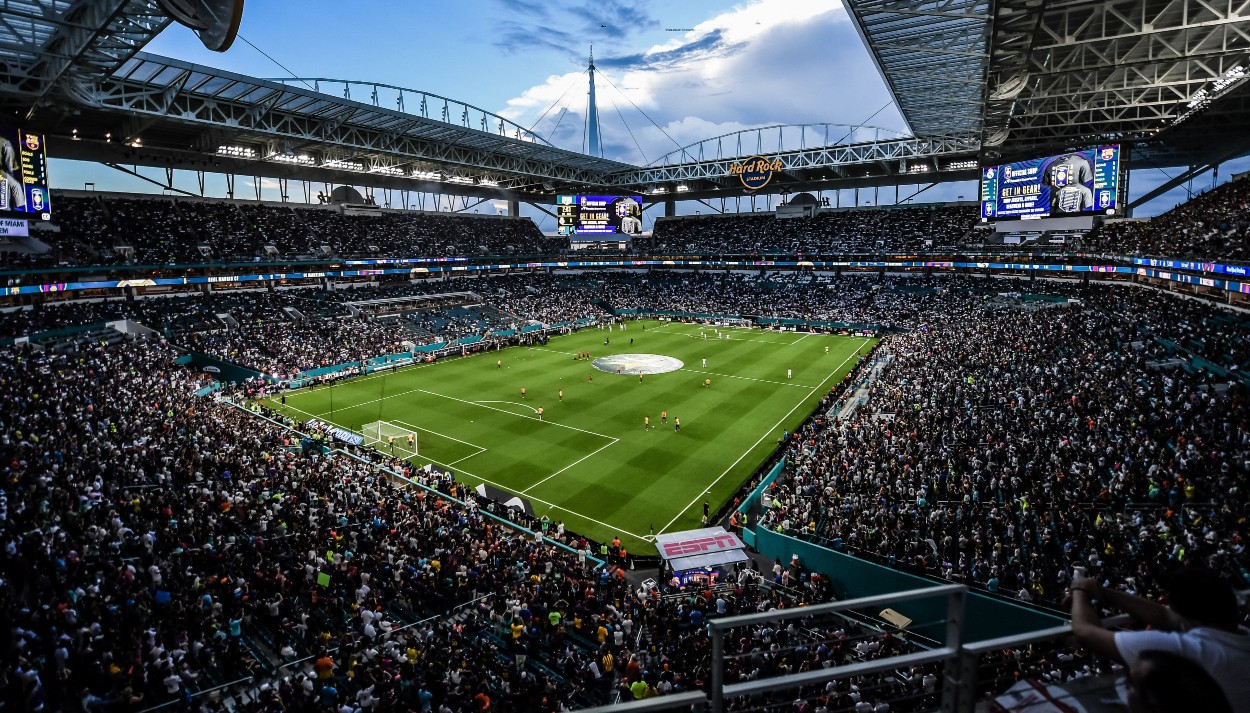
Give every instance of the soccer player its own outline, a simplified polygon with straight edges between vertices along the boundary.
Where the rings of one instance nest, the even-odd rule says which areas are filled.
[[[707,360],[706,358],[702,358],[702,367],[705,368],[707,367]]]
[[[593,372],[589,373],[588,374],[588,383],[594,382],[593,381]]]
[[[649,433],[650,425],[650,421],[649,416],[644,416],[644,431]]]
[[[679,432],[681,428],[680,418],[675,417],[674,422],[675,428],[675,432]]]
[[[558,391],[558,398],[561,403],[563,399],[563,393],[562,389]]]
[[[415,452],[415,434],[409,433],[407,436],[407,450],[410,451]]]
[[[536,410],[537,417],[539,421],[543,420],[543,408],[539,406]]]
[[[826,345],[824,348],[824,353],[827,354],[829,353],[829,347]]]
[[[662,410],[661,417],[661,419],[662,423],[667,424],[667,414],[666,410]]]
[[[388,436],[388,445],[391,453],[394,454],[394,436]]]
[[[642,383],[643,381],[643,373],[640,372],[638,375],[639,379],[639,382]]]
[[[520,392],[521,398],[524,399],[526,398],[526,389],[525,387],[521,387]]]
[[[502,361],[498,359],[497,360],[497,369],[501,368],[502,366]]]
[[[710,378],[706,378],[703,384],[704,388],[710,388],[711,383]]]
[[[787,371],[787,379],[791,379],[792,377],[792,370],[788,368]]]

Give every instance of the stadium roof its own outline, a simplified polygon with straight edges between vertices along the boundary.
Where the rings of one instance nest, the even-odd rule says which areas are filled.
[[[60,84],[86,74],[108,74],[130,57],[172,21],[154,0],[96,0],[89,2],[70,0],[0,0],[0,93],[20,97],[31,103],[44,99]]]
[[[1197,120],[1200,114],[1232,111],[1244,119],[1244,102],[1223,100],[1241,84],[1250,56],[1250,16],[1244,3],[1211,3],[1200,0],[1129,0],[1125,1],[1049,0],[848,0],[848,7],[906,121],[918,136],[976,135],[981,138],[983,159],[1051,151],[1074,145],[1111,142],[1132,143],[1165,139],[1181,125],[1206,123],[1208,130],[1226,132],[1234,122]],[[1193,161],[1193,156],[1168,158],[1163,160]]]
[[[466,103],[410,89],[366,82],[257,79],[138,51],[170,22],[156,0],[0,0],[0,112],[4,121],[34,125],[47,134],[52,155],[107,163],[165,167],[171,182],[174,169],[390,188],[491,198],[548,199],[556,193],[602,188],[649,194],[684,191],[689,199],[746,194],[732,170],[745,151],[758,154],[764,129],[799,137],[798,144],[771,152],[783,167],[768,190],[808,190],[972,179],[978,164],[1025,158],[1092,144],[1115,142],[1131,145],[1127,165],[1205,166],[1250,152],[1250,84],[1244,81],[1250,61],[1250,15],[1244,3],[1191,0],[848,0],[847,7],[914,136],[817,146],[809,126],[751,128],[752,137],[716,137],[684,148],[659,164],[639,167],[554,147],[506,119]],[[327,82],[338,82],[342,96],[321,90]]]
[[[988,61],[989,0],[931,0],[923,2],[900,2],[896,0],[850,0],[847,7],[899,109],[913,133],[918,136],[979,136],[981,128],[981,98]]]

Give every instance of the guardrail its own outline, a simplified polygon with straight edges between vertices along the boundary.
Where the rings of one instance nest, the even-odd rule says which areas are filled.
[[[713,619],[707,622],[712,637],[711,680],[708,690],[644,699],[628,703],[585,709],[583,713],[683,711],[694,713],[724,713],[727,699],[751,699],[749,710],[783,709],[788,701],[778,697],[775,706],[765,698],[766,694],[807,689],[831,682],[879,674],[900,678],[912,666],[941,665],[944,671],[932,693],[934,702],[922,709],[951,713],[974,710],[987,696],[1002,694],[1005,689],[995,671],[1001,667],[1003,653],[1051,643],[1058,650],[1075,650],[1070,624],[968,644],[960,642],[967,588],[962,585],[944,585],[924,589],[849,600],[827,604]],[[733,629],[816,617],[852,610],[867,610],[936,596],[947,598],[946,640],[926,650],[782,676],[725,684],[725,633]],[[1090,668],[1090,675],[1071,685],[1076,691],[1055,691],[1059,698],[1081,695],[1104,696],[1114,688],[1113,678],[1099,674],[1100,667],[1089,663],[1095,660],[1068,655],[1066,659],[1048,659],[1048,674],[1069,667]],[[1126,614],[1104,620],[1109,627],[1122,627],[1130,620]],[[858,678],[861,690],[869,688],[864,678]],[[985,667],[981,665],[983,657],[994,657]]]

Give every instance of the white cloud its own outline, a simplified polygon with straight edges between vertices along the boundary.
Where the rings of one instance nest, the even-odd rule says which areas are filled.
[[[676,39],[630,54],[598,58],[597,98],[606,157],[646,164],[686,144],[745,128],[783,124],[830,122],[860,124],[889,101],[889,95],[839,0],[754,0],[705,20]],[[507,101],[506,116],[535,130],[566,149],[583,150],[587,83],[584,71],[551,76]],[[904,125],[892,106],[871,122],[897,131]],[[540,115],[554,104],[540,122]]]

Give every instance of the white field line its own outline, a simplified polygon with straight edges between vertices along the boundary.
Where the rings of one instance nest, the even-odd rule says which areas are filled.
[[[477,448],[483,451],[488,450],[476,444],[449,436],[427,428],[419,427],[407,422],[397,420],[390,423],[400,424],[416,431],[424,431],[454,441]]]
[[[577,352],[571,352],[549,349],[550,348],[530,346],[525,349],[540,351],[542,351],[559,354],[576,356]]]
[[[718,376],[721,377],[738,379],[798,388],[813,388],[803,384],[798,384],[791,382],[783,382],[729,374],[719,373],[686,368],[679,369],[679,371]]]
[[[459,463],[486,452],[487,450],[483,449],[479,451],[453,461],[447,464],[449,466],[453,466]]]
[[[533,413],[537,414],[537,409],[522,403],[509,401],[497,400],[479,400],[472,403],[479,404],[497,403],[514,405],[530,409]]]
[[[477,449],[477,451],[466,456],[451,462],[449,465],[454,465],[463,461],[481,454],[489,450],[476,444],[449,436],[430,429],[422,428],[400,420],[397,420],[392,423],[400,424],[414,430],[433,434],[449,440],[461,443]],[[413,456],[419,456],[419,453]],[[418,442],[418,448],[420,447]]]
[[[389,399],[413,393],[422,393],[479,407],[520,418],[534,420],[532,416],[528,416],[504,409],[486,405],[482,402],[472,401],[418,388],[412,389],[387,395],[383,397],[362,402],[346,405],[342,408],[354,408],[372,404]],[[546,424],[580,432],[611,440],[615,437],[552,421],[541,421]]]
[[[533,484],[521,492],[520,495],[525,495],[531,490],[588,459],[608,447],[613,445],[619,441],[619,439],[613,439],[613,441],[606,444],[586,455],[576,461]]]
[[[663,534],[683,514],[697,503],[702,498],[722,479],[731,471],[765,439],[771,435],[805,401],[807,397],[801,400],[784,416],[773,427],[768,430],[719,476],[705,487],[686,507],[680,510],[676,516],[661,528],[656,534]],[[824,380],[810,390],[808,398],[824,385],[846,363],[851,359],[859,356],[859,350],[868,340],[864,339],[847,358],[826,376]]]
[[[571,514],[589,522],[592,522],[613,531],[628,535],[640,540],[645,540],[647,536],[641,535],[591,517],[579,512],[541,499],[536,497],[528,497],[534,502],[542,504],[553,510],[557,510]],[[458,472],[485,483],[506,491],[510,493],[509,487],[479,476],[461,468],[455,468]],[[430,462],[431,464],[440,466],[448,469],[452,469],[452,464],[436,461],[422,455],[416,454],[413,458]],[[324,421],[333,425],[341,425],[328,421]],[[611,437],[607,437],[612,439],[613,443],[619,440]],[[599,449],[599,450],[613,444],[609,443]],[[308,415],[318,418],[322,418],[311,414]],[[309,413],[298,409],[294,409],[305,413]],[[474,456],[481,454],[477,453]]]
[[[662,333],[715,343],[742,343],[747,342],[768,344],[774,346],[789,346],[797,342],[787,341],[775,341],[763,339],[754,339],[737,337],[730,339],[720,339],[713,337],[709,337],[704,339],[698,334],[691,334],[679,331],[677,332],[664,332]],[[659,331],[657,330],[647,330],[650,331]]]
[[[646,537],[588,516],[581,513],[535,497],[526,496],[532,501],[544,505],[553,510],[563,511],[616,532],[629,535],[641,540]],[[479,476],[461,468],[456,468],[457,472],[498,488],[507,492],[512,492],[509,487]],[[452,469],[452,464],[439,462],[420,455],[414,456],[417,460],[423,460],[448,469]]]

